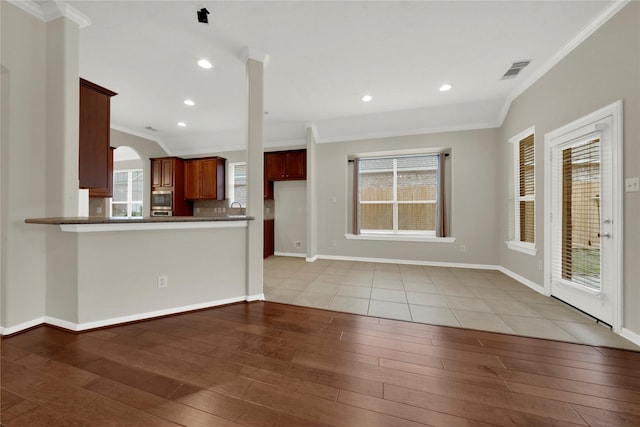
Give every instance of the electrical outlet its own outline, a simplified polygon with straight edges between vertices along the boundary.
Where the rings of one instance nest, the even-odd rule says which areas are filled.
[[[333,247],[337,246],[337,244],[336,240],[332,240],[332,246],[335,246]]]
[[[98,214],[102,214],[102,212],[103,208],[100,206],[97,207],[97,212]]]
[[[463,244],[459,246],[459,251],[462,252],[466,252],[466,245]]]
[[[168,286],[168,276],[166,275],[162,275],[157,277],[157,284],[158,288],[167,288]]]
[[[538,261],[538,270],[543,270],[543,261]]]
[[[640,191],[640,179],[639,177],[635,177],[633,178],[626,178],[625,181],[625,191],[628,192],[636,192]]]
[[[297,248],[301,248],[302,246],[302,242],[300,241],[294,241],[294,247]]]

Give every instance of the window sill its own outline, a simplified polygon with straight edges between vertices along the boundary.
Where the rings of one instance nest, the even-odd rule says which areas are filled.
[[[443,243],[452,243],[457,239],[453,237],[439,237],[431,236],[409,235],[394,235],[372,234],[345,234],[345,238],[349,240],[364,240],[391,241],[414,242]]]
[[[530,255],[534,256],[537,254],[537,250],[534,244],[521,242],[519,241],[512,240],[510,241],[505,241],[505,243],[509,249],[521,252]]]

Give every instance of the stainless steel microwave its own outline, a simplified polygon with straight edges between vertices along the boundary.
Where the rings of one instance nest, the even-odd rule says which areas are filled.
[[[163,210],[172,211],[172,191],[152,191],[152,196],[151,211],[159,210]]]

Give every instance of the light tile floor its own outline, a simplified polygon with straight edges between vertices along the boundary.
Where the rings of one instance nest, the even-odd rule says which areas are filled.
[[[264,291],[266,300],[310,307],[430,324],[461,327],[588,344],[630,349],[640,351],[640,347],[612,332],[607,326],[598,323],[592,318],[555,299],[546,297],[503,274],[495,271],[363,262],[320,260],[310,263],[301,258],[272,256],[264,261]]]

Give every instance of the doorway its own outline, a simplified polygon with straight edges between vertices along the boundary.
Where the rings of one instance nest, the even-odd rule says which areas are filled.
[[[622,139],[622,103],[619,101],[545,135],[545,276],[545,289],[548,293],[611,326],[617,333],[621,327],[622,309],[621,303],[622,287],[622,175],[621,171]]]

